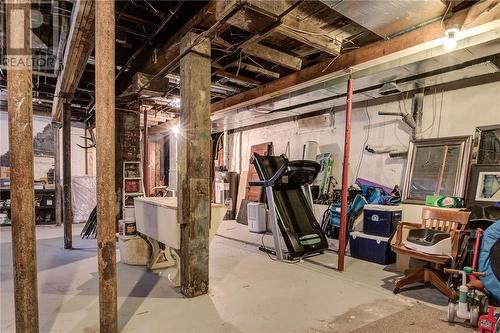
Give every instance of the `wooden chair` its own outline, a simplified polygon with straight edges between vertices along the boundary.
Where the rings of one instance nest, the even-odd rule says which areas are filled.
[[[414,223],[400,222],[397,228],[396,235],[396,240],[393,249],[396,253],[406,255],[419,260],[425,261],[427,263],[423,268],[409,269],[404,272],[405,276],[397,281],[394,289],[394,293],[398,293],[403,286],[419,282],[430,283],[433,285],[451,300],[456,300],[456,293],[446,285],[442,272],[443,266],[449,266],[452,261],[456,259],[459,253],[463,237],[468,227],[470,212],[463,212],[444,209],[428,208],[423,208],[422,213],[422,222],[420,226]],[[404,225],[410,228],[429,228],[444,231],[450,233],[452,246],[451,252],[451,256],[433,255],[410,249],[403,244],[402,233]],[[439,271],[430,266],[433,264],[439,266]]]

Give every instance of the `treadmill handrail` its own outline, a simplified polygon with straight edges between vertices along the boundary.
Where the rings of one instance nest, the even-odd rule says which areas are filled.
[[[296,160],[292,161],[288,161],[283,164],[270,179],[268,179],[261,181],[248,181],[249,186],[254,186],[269,187],[274,185],[281,177],[285,172],[288,167],[293,166],[309,166],[317,168],[319,165],[316,161],[303,160]]]

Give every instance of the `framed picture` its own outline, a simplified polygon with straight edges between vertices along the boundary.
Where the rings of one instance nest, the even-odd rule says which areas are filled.
[[[500,165],[493,165],[475,164],[477,165],[472,165],[469,180],[469,184],[467,190],[466,205],[467,207],[478,206],[485,206],[494,205],[495,203],[500,201]]]
[[[500,124],[487,126],[477,127],[475,133],[473,143],[472,163],[476,164],[491,165],[496,165],[500,164]]]
[[[461,136],[459,137],[450,137],[446,138],[417,140],[410,142],[407,166],[406,170],[402,196],[403,202],[417,204],[424,204],[427,195],[441,195],[454,196],[463,198],[465,194],[467,175],[471,154],[472,136]]]
[[[475,200],[478,201],[484,201],[495,202],[500,201],[500,172],[480,172],[478,178],[478,187],[477,185]]]

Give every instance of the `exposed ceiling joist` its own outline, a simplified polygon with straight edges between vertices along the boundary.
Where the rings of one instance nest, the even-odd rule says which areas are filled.
[[[293,91],[308,87],[345,74],[346,69],[353,68],[359,70],[359,68],[374,66],[395,57],[401,57],[406,54],[410,54],[424,51],[438,45],[440,40],[443,36],[443,28],[440,21],[436,21],[389,40],[379,41],[340,55],[336,58],[327,60],[263,85],[254,88],[237,95],[231,96],[226,99],[212,104],[210,109],[213,114],[250,106]],[[482,3],[478,3],[467,9],[456,12],[449,20],[445,21],[445,25],[457,25],[462,26],[468,13]],[[487,28],[494,29],[499,21],[495,19]]]
[[[487,0],[479,3],[471,7],[462,25],[462,29],[465,29],[496,20],[500,19],[500,0]]]
[[[254,86],[262,84],[261,83],[261,82],[257,80],[239,75],[234,74],[230,72],[225,71],[222,69],[218,69],[212,74],[218,75],[236,83],[240,82],[244,84],[249,84]]]
[[[162,134],[165,134],[174,127],[179,124],[178,118],[176,118],[176,119],[168,121],[168,122],[151,127],[148,131],[148,135],[151,136]]]
[[[297,40],[305,44],[330,54],[334,55],[338,55],[341,50],[342,40],[331,37],[324,31],[308,23],[291,16],[287,16],[283,18],[282,24],[276,27],[275,31],[290,38]]]
[[[300,70],[302,66],[302,59],[274,49],[258,43],[254,43],[249,45],[245,45],[242,49],[243,52],[251,56],[254,56],[268,61],[282,66],[294,70]]]
[[[264,39],[272,32],[276,32],[333,55],[338,55],[340,52],[342,41],[339,39],[328,35],[327,32],[312,24],[299,19],[285,12],[291,8],[295,8],[296,3],[291,3],[284,1],[272,1],[250,0],[245,2],[248,10],[241,11],[228,20],[228,24],[235,26],[243,30],[256,34],[255,42]],[[225,14],[234,4],[237,0],[232,0],[223,2],[219,1],[217,7],[217,18]],[[261,34],[262,26],[272,26],[272,28]],[[281,12],[284,16],[279,19]]]
[[[280,77],[280,74],[267,69],[243,62],[236,61],[232,63],[231,62],[231,66],[235,67],[252,72],[270,77],[276,79]]]
[[[95,10],[95,1],[91,0],[82,0],[74,2],[71,25],[65,49],[62,70],[59,75],[56,86],[54,101],[52,107],[52,117],[54,121],[60,121],[62,109],[63,99],[73,97],[90,55],[94,48],[95,38],[94,40]]]
[[[180,53],[180,40],[185,34],[194,28],[201,27],[209,28],[216,24],[215,11],[215,3],[219,1],[210,1],[192,18],[172,35],[162,47],[158,53],[156,62],[150,61],[141,67],[140,71],[150,74],[156,74],[173,61]]]

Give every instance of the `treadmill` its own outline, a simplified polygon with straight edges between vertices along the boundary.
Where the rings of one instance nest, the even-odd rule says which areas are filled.
[[[328,248],[327,240],[313,213],[312,198],[309,186],[315,179],[320,169],[320,165],[316,161],[301,160],[289,161],[285,155],[277,156],[260,156],[255,152],[249,161],[255,166],[260,181],[250,181],[249,186],[263,186],[266,191],[266,198],[269,210],[274,241],[275,249],[270,249],[262,245],[259,249],[265,252],[273,254],[281,261],[285,259],[290,260],[321,253]],[[279,234],[280,232],[288,251],[283,253]]]

